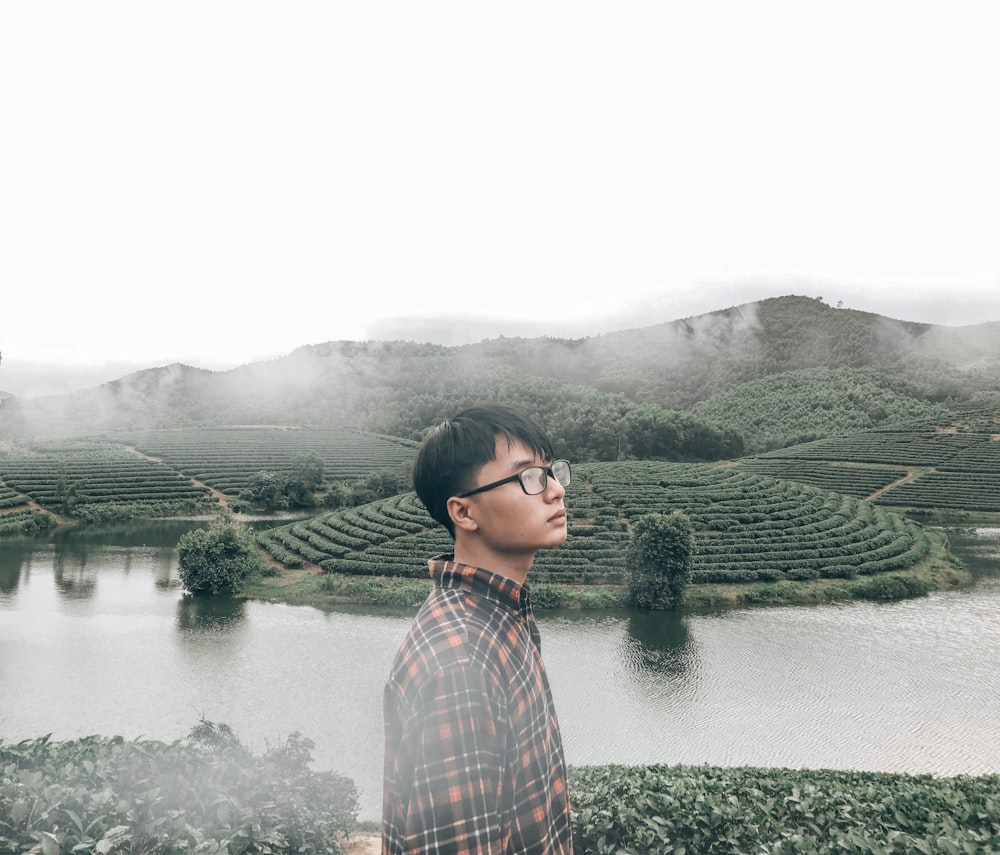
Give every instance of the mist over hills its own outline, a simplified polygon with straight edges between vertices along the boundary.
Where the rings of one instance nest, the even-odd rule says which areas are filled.
[[[588,419],[601,412],[609,419],[637,407],[680,412],[748,383],[796,371],[813,384],[825,382],[816,369],[863,371],[920,405],[934,405],[1000,389],[1000,322],[957,328],[908,322],[854,310],[834,308],[815,298],[788,296],[749,303],[675,321],[579,339],[503,337],[467,345],[449,346],[396,341],[336,341],[302,347],[283,357],[218,372],[176,364],[140,370],[93,388],[23,401],[8,397],[0,402],[0,431],[19,436],[77,435],[114,430],[224,424],[334,424],[411,437],[460,406],[486,400],[506,400],[538,413],[558,408],[565,418]],[[726,408],[708,408],[716,419],[725,419]]]

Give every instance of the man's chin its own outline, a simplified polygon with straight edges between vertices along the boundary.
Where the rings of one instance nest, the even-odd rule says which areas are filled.
[[[556,532],[546,545],[546,548],[553,548],[562,545],[567,539],[568,532],[565,526],[558,532]]]

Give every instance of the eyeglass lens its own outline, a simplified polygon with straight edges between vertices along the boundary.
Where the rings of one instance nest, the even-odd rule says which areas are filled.
[[[557,481],[563,486],[569,486],[571,476],[569,462],[562,460],[557,460],[549,467],[532,467],[523,471],[520,475],[520,479],[525,491],[530,495],[541,493],[546,489],[549,468]]]

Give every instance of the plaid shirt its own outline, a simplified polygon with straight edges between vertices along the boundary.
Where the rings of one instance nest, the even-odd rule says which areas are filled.
[[[434,587],[397,654],[384,694],[385,748],[382,855],[501,853],[536,853],[540,855],[568,855],[572,852],[570,811],[562,743],[547,677],[540,653],[540,639],[531,609],[528,588],[502,576],[454,562],[449,554],[429,561]]]

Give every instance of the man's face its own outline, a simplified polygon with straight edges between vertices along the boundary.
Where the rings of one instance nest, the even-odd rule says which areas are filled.
[[[466,501],[471,502],[470,514],[478,525],[483,544],[499,555],[531,554],[540,549],[558,546],[565,541],[567,534],[567,519],[564,502],[565,488],[553,477],[549,477],[544,492],[528,496],[516,480],[470,497]],[[529,467],[549,465],[550,461],[537,458],[521,441],[509,446],[505,438],[497,437],[496,458],[483,466],[475,480],[475,486],[488,484],[516,474]]]

